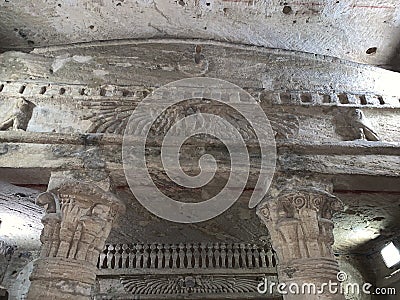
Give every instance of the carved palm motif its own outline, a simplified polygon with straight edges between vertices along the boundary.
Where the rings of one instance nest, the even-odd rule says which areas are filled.
[[[153,134],[161,135],[165,135],[172,126],[179,120],[187,116],[198,113],[209,113],[217,115],[231,123],[239,132],[242,136],[244,140],[256,139],[256,135],[250,124],[237,112],[232,108],[218,104],[217,102],[205,99],[195,99],[182,102],[178,105],[170,107],[159,116],[155,116],[157,110],[149,108],[149,114],[158,118],[153,124],[147,124],[148,115],[144,115],[136,120],[137,128],[135,134],[139,134],[151,127]],[[86,113],[81,118],[93,122],[87,131],[90,133],[106,133],[123,134],[129,119],[137,104],[137,100],[115,100],[113,101],[83,101],[79,104]],[[281,139],[293,138],[298,134],[299,124],[298,118],[292,114],[282,113],[266,112],[267,116],[275,133],[276,138]],[[194,125],[200,128],[215,125],[200,122]],[[222,131],[226,134],[226,128],[215,128]],[[180,128],[175,127],[176,130]]]
[[[120,280],[126,291],[132,294],[140,295],[141,294],[177,294],[200,293],[246,293],[257,292],[257,285],[259,284],[260,280],[259,276],[215,276],[211,275],[195,276],[163,276],[151,275],[149,276],[122,276]]]

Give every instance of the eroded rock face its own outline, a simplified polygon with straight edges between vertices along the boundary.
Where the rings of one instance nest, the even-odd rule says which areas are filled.
[[[34,199],[40,192],[30,188],[19,187],[5,182],[0,182],[0,204],[1,208],[0,213],[0,243],[1,247],[0,258],[0,276],[2,279],[1,285],[7,290],[11,299],[24,299],[22,294],[26,293],[29,287],[29,277],[31,268],[25,266],[38,257],[41,244],[39,238],[42,227],[40,220],[43,215],[43,210],[38,207],[34,204]]]
[[[12,1],[4,1],[1,5],[1,46],[6,49],[22,47],[30,49],[34,47],[82,42],[160,37],[199,38],[308,52],[371,64],[390,65],[396,56],[399,28],[399,11],[396,0],[385,1],[384,3],[365,4],[355,3],[351,1],[337,2],[322,1],[318,2],[288,2],[256,0],[252,1],[242,0],[238,1],[206,0],[185,1],[165,0],[152,1],[144,0],[131,2],[119,1],[110,2],[102,1],[88,1],[51,3],[42,0],[27,2],[22,6]],[[100,76],[107,72],[100,69],[95,73]]]

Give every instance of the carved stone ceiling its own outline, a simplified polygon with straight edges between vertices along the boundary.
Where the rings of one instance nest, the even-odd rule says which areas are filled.
[[[318,149],[298,147],[296,155],[286,155],[287,149],[279,153],[282,170],[292,172],[315,172],[324,176],[335,176],[336,195],[344,201],[348,209],[335,218],[337,242],[334,249],[340,252],[357,251],[360,245],[375,238],[384,230],[389,236],[398,229],[399,181],[398,159],[388,143],[399,141],[398,113],[400,89],[394,82],[398,82],[400,74],[369,66],[354,64],[330,58],[280,50],[263,50],[223,43],[188,40],[182,43],[175,39],[146,42],[113,42],[37,49],[31,53],[8,52],[0,55],[0,83],[3,87],[0,97],[0,120],[13,107],[16,95],[22,95],[35,106],[26,132],[3,132],[4,137],[14,135],[15,145],[9,141],[0,146],[0,179],[19,185],[37,185],[44,191],[50,172],[67,168],[78,169],[85,165],[95,172],[97,167],[106,164],[118,186],[118,196],[128,204],[127,212],[111,235],[109,242],[173,242],[210,241],[255,242],[267,239],[268,234],[253,210],[248,210],[247,201],[240,201],[218,218],[200,224],[181,225],[161,220],[147,212],[133,197],[126,186],[120,160],[122,136],[95,120],[98,106],[105,103],[111,112],[135,106],[145,92],[168,82],[198,74],[225,79],[248,89],[257,99],[266,113],[279,116],[279,124],[285,125],[281,116],[282,112],[297,116],[289,118],[295,126],[298,142],[313,142],[333,143]],[[380,147],[359,143],[345,145],[348,138],[335,131],[336,116],[351,113],[355,108],[362,109],[382,140]],[[81,144],[80,134],[90,132],[111,134],[101,143]],[[196,64],[192,55],[197,44],[201,44],[203,48],[201,64]],[[179,192],[181,199],[192,197]],[[35,225],[37,238],[39,234],[39,225]],[[186,161],[193,162],[193,156],[188,156]],[[25,144],[17,144],[22,139],[27,139]],[[39,214],[34,223],[39,224]],[[16,208],[17,215],[23,209]],[[226,178],[223,171],[220,179]]]
[[[62,1],[32,0],[25,1],[6,0],[0,2],[0,48],[6,49],[24,48],[28,50],[34,47],[105,40],[168,37],[181,38],[197,38],[316,53],[364,63],[380,65],[390,68],[398,68],[398,51],[400,28],[400,7],[397,0],[294,1],[262,0],[136,0],[88,1],[66,0]]]

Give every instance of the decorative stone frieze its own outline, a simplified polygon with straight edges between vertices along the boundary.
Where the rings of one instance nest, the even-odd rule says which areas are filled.
[[[67,180],[57,187],[39,195],[37,199],[37,204],[45,207],[47,212],[42,221],[44,226],[41,236],[42,247],[40,257],[34,264],[34,269],[30,278],[32,283],[28,295],[28,299],[89,299],[92,285],[95,281],[98,257],[104,246],[107,237],[118,214],[124,212],[124,204],[111,193],[105,191],[92,183],[83,183],[71,180]]]
[[[270,233],[273,247],[277,253],[279,262],[278,267],[278,274],[280,282],[290,285],[294,284],[300,287],[304,284],[315,284],[317,288],[321,288],[322,284],[337,283],[338,264],[333,255],[332,246],[334,241],[333,232],[333,223],[331,219],[333,213],[342,209],[343,205],[338,198],[324,191],[314,188],[307,188],[294,190],[284,190],[276,197],[265,200],[259,207],[257,213],[268,229]],[[283,299],[344,299],[342,295],[332,294],[326,289],[320,295],[299,294],[286,294]]]
[[[257,287],[263,278],[262,276],[258,275],[200,275],[162,276],[158,275],[136,276],[124,276],[120,278],[121,283],[126,291],[131,294],[138,295],[173,295],[182,294],[186,295],[201,294],[226,294],[245,295],[250,293],[257,294]],[[265,298],[269,298],[267,295]]]

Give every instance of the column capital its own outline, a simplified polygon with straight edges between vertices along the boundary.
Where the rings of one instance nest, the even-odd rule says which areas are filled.
[[[46,208],[47,213],[42,220],[44,227],[40,238],[42,243],[40,257],[34,264],[34,269],[30,278],[32,282],[27,299],[89,299],[91,286],[95,281],[96,266],[99,254],[102,250],[117,216],[125,211],[125,206],[114,194],[99,187],[96,183],[87,181],[83,182],[78,181],[68,176],[64,178],[57,176],[56,180],[50,180],[48,191],[39,195],[36,200],[37,204]]]
[[[339,269],[332,251],[333,242],[334,244],[332,214],[343,209],[343,204],[337,197],[323,190],[313,187],[302,187],[295,189],[287,189],[277,193],[275,197],[269,195],[257,208],[257,213],[268,229],[271,237],[272,245],[278,256],[278,272],[279,280],[287,284],[315,284],[318,288],[330,282],[336,282]],[[340,295],[329,295],[327,290],[323,295],[318,296],[304,295],[285,295],[284,300],[299,299],[345,299]]]
[[[343,210],[343,203],[335,196],[323,190],[312,187],[305,187],[307,188],[291,189],[285,190],[279,193],[277,197],[268,196],[257,206],[257,215],[265,222],[278,222],[284,219],[297,218],[298,220],[305,211],[310,210],[315,212],[317,217],[330,220],[335,212]]]

